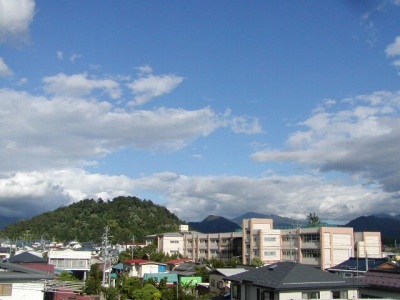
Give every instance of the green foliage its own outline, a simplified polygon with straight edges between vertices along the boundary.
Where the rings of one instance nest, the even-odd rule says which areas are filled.
[[[152,261],[159,262],[164,262],[178,258],[177,254],[172,255],[166,254],[157,250],[157,246],[153,244],[151,244],[144,247],[139,247],[133,250],[134,251],[128,250],[124,251],[119,254],[119,262],[122,262],[133,258],[148,259]]]
[[[144,287],[134,292],[134,299],[137,300],[157,300],[161,299],[162,294],[161,293],[154,285],[150,284],[146,284]]]
[[[313,227],[318,226],[320,224],[320,220],[318,216],[317,217],[316,213],[309,213],[309,215],[307,217],[308,222],[308,226]]]
[[[91,241],[100,242],[105,227],[109,226],[112,237],[112,242],[125,241],[129,241],[134,234],[137,241],[143,241],[146,235],[162,232],[176,231],[181,222],[178,217],[170,212],[163,206],[157,205],[149,200],[141,200],[135,197],[124,197],[120,196],[106,202],[101,199],[97,201],[93,199],[87,199],[77,202],[65,207],[61,207],[51,212],[47,212],[36,216],[29,220],[23,220],[8,226],[0,231],[0,236],[7,236],[13,239],[20,237],[26,232],[26,228],[30,228],[31,239],[39,238],[43,236],[48,239],[55,239],[59,241],[67,241],[76,239],[81,242],[86,241]]]
[[[123,277],[122,280],[122,289],[121,294],[126,296],[128,298],[132,299],[134,296],[134,292],[142,288],[142,284],[140,279],[136,277],[132,277],[126,278],[128,277]]]
[[[100,269],[98,264],[93,264],[88,275],[88,277],[85,283],[85,285],[84,292],[88,295],[99,295],[101,289],[102,273]]]
[[[202,265],[203,266],[196,266],[195,268],[195,272],[194,276],[197,276],[202,277],[202,281],[204,282],[208,282],[209,280],[209,272],[206,266]]]
[[[260,267],[264,265],[263,261],[258,257],[254,257],[251,261],[251,265],[255,267]]]
[[[58,280],[63,281],[80,281],[79,279],[74,276],[74,275],[66,271],[62,271],[58,278]]]

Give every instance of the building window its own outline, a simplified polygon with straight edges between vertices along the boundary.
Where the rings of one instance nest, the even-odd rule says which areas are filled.
[[[306,243],[313,243],[320,242],[320,235],[318,234],[306,234],[302,235],[302,241]]]
[[[276,251],[264,251],[264,256],[276,256]]]
[[[321,256],[320,249],[304,249],[303,248],[302,253],[303,258],[320,258]]]
[[[213,243],[219,243],[219,240],[217,239],[211,239],[210,242]]]
[[[233,284],[232,287],[232,299],[241,299],[241,286],[237,284]]]
[[[275,242],[276,241],[276,237],[264,237],[264,242]]]
[[[290,255],[294,256],[297,255],[297,251],[295,250],[290,251],[289,249],[289,251],[285,250],[283,250],[282,253],[283,256],[292,256]]]
[[[302,299],[320,299],[320,293],[318,292],[302,292]]]
[[[0,284],[0,296],[12,296],[12,284]]]
[[[348,291],[332,291],[332,299],[348,299]]]
[[[179,243],[179,241],[175,240],[170,240],[170,243],[174,243],[175,244]]]
[[[215,287],[215,279],[211,279],[211,286],[214,287]]]

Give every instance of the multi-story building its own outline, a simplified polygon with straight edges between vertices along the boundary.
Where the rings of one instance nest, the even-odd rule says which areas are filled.
[[[149,236],[147,238],[147,243],[157,240],[158,250],[168,254],[179,254],[195,261],[216,258],[224,260],[230,260],[234,258],[241,259],[243,264],[250,264],[255,257],[260,258],[266,265],[282,261],[291,261],[311,265],[318,266],[322,269],[326,269],[336,265],[351,257],[381,257],[381,238],[379,232],[368,232],[354,233],[352,227],[332,227],[324,226],[303,228],[299,225],[289,229],[274,229],[272,219],[244,219],[242,225],[242,232],[219,233],[205,234],[197,232],[190,232],[186,225],[181,225],[180,232],[167,233]]]
[[[322,269],[327,269],[353,256],[363,257],[367,256],[376,258],[381,257],[381,238],[379,232],[368,232],[354,233],[352,227],[327,227],[323,226],[319,227],[303,228],[299,226],[289,229],[273,229],[273,220],[267,219],[244,219],[242,224],[243,232],[243,264],[250,264],[252,260],[256,257],[260,258],[263,262],[268,264],[283,261],[292,261],[310,265],[318,266]]]

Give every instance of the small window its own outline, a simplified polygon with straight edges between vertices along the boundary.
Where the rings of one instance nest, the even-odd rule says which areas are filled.
[[[0,284],[0,296],[12,296],[12,284]]]
[[[332,291],[332,299],[348,299],[348,291]]]
[[[318,292],[302,292],[302,299],[320,299],[320,293]]]
[[[231,292],[232,299],[241,299],[241,286],[237,284],[233,284],[232,287],[232,294]]]

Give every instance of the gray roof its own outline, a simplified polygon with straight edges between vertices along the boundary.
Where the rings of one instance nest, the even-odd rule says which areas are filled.
[[[274,290],[288,290],[311,289],[319,288],[321,289],[328,288],[361,287],[369,285],[355,280],[342,278],[337,275],[323,271],[314,267],[297,263],[289,262],[281,262],[273,265],[265,266],[224,278],[224,279],[236,282],[241,282],[251,283],[252,285]]]
[[[47,263],[47,260],[44,259],[28,252],[23,252],[19,254],[13,256],[8,259],[8,262],[13,263]]]
[[[223,276],[232,276],[240,273],[248,271],[246,270],[248,269],[240,268],[218,268],[217,267],[216,272],[222,275]]]
[[[54,274],[49,274],[45,272],[22,266],[18,264],[4,262],[0,264],[0,269],[5,270],[0,272],[0,282],[20,282],[36,280],[41,280],[45,279],[49,280],[55,278]]]

